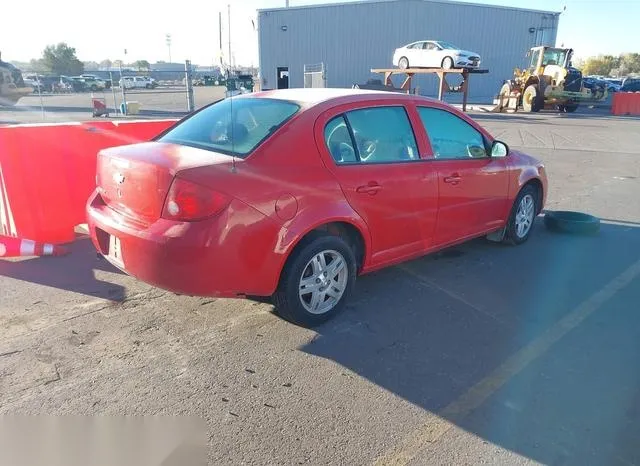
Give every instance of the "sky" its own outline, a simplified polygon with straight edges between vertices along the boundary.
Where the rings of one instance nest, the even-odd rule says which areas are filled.
[[[231,47],[237,65],[258,66],[257,31],[253,29],[252,20],[257,24],[256,9],[285,6],[285,0],[191,0],[183,4],[177,1],[167,2],[145,0],[125,2],[88,2],[84,0],[68,0],[58,3],[47,0],[30,0],[27,11],[21,1],[2,1],[1,13],[4,20],[0,29],[0,50],[3,60],[25,61],[40,57],[45,45],[66,42],[76,49],[79,58],[84,61],[118,60],[123,58],[124,62],[169,60],[169,49],[166,43],[166,34],[171,34],[170,54],[172,62],[182,62],[189,58],[194,64],[207,65],[219,62],[219,12],[223,13],[223,49],[228,51],[227,5],[231,6]],[[573,48],[577,58],[600,54],[617,54],[625,52],[640,52],[640,35],[637,30],[637,20],[640,16],[640,0],[486,0],[470,0],[474,3],[489,4],[554,11],[564,11],[560,17],[558,43]],[[290,0],[290,6],[331,3],[336,0]],[[397,44],[390,44],[391,51]]]

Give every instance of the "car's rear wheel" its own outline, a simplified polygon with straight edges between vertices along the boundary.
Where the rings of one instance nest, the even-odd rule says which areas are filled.
[[[538,203],[539,199],[538,189],[533,184],[528,184],[519,193],[513,205],[512,210],[507,225],[505,237],[505,241],[515,245],[523,244],[529,237],[533,228],[535,219],[539,209]]]
[[[399,68],[401,69],[405,69],[409,68],[409,62],[407,58],[405,57],[401,57],[398,63]]]
[[[442,62],[442,68],[445,69],[452,69],[454,65],[453,59],[450,57],[445,57]]]
[[[339,313],[352,291],[356,277],[356,261],[353,249],[339,236],[321,235],[306,241],[294,254],[287,263],[283,272],[278,290],[273,296],[276,312],[285,319],[302,326],[311,327],[321,324]]]

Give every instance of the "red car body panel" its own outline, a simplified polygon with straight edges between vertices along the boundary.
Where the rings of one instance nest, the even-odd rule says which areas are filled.
[[[120,239],[122,263],[114,264],[146,283],[181,294],[227,297],[271,295],[276,289],[286,261],[297,244],[312,230],[334,222],[347,223],[360,233],[364,248],[360,273],[369,272],[504,228],[513,202],[522,186],[533,179],[543,187],[542,206],[546,198],[546,176],[542,164],[533,158],[512,150],[508,157],[461,160],[434,159],[430,140],[417,112],[418,105],[449,110],[481,132],[490,143],[494,138],[465,114],[435,100],[410,95],[342,90],[311,91],[294,90],[256,93],[241,98],[275,98],[297,100],[302,110],[276,131],[243,160],[199,148],[156,142],[107,149],[98,155],[98,187],[86,205],[91,237],[98,251],[108,257],[110,234]],[[336,165],[324,142],[324,126],[333,117],[349,110],[371,105],[404,106],[413,128],[420,159],[403,163]],[[198,221],[181,221],[165,219],[167,192],[175,179],[214,190],[229,201],[222,211]]]

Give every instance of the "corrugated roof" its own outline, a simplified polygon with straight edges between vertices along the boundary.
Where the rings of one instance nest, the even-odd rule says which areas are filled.
[[[489,8],[525,11],[543,14],[559,15],[562,12],[558,12],[524,8],[498,5],[484,4],[451,0],[358,0],[360,1],[345,2],[341,2],[306,5],[261,9],[256,10],[259,12],[277,12],[281,11],[305,9],[316,8],[323,8],[331,6],[360,5],[395,2],[399,2],[422,1],[432,3],[448,4]]]

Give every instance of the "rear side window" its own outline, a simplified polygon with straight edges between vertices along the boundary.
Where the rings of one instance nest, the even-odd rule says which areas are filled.
[[[351,133],[346,123],[344,116],[342,115],[333,119],[326,125],[324,134],[327,147],[333,158],[337,163],[353,163],[358,161]]]
[[[227,98],[200,111],[171,129],[157,140],[161,142],[167,142],[192,146],[211,150],[241,157],[245,157],[263,141],[299,111],[300,106],[294,102],[272,99],[250,98]]]
[[[488,157],[483,135],[468,123],[450,112],[434,108],[420,107],[418,112],[431,143],[435,159],[463,159]]]
[[[415,160],[419,160],[419,154],[416,141],[410,121],[403,106],[373,107],[351,111],[330,121],[325,128],[325,141],[332,156],[337,163],[389,163]]]

